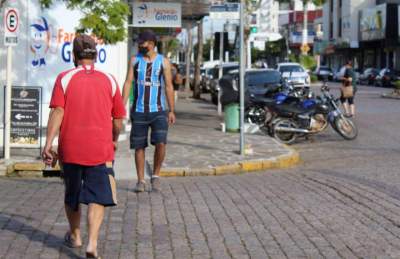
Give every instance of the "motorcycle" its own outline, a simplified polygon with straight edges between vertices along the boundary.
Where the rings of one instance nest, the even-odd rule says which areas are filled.
[[[313,94],[309,88],[297,87],[293,84],[288,83],[287,79],[284,79],[281,86],[273,91],[269,91],[263,96],[256,96],[252,94],[246,93],[245,122],[258,125],[261,130],[267,133],[271,131],[269,131],[270,124],[275,116],[269,107],[283,102],[287,103],[291,103],[294,101],[313,98]]]
[[[316,98],[301,99],[296,97],[285,96],[281,96],[281,100],[275,99],[275,103],[266,103],[266,106],[274,113],[274,118],[269,126],[271,135],[277,140],[282,143],[291,144],[298,138],[319,133],[325,130],[330,124],[334,130],[346,140],[354,140],[358,134],[358,130],[354,122],[344,116],[340,109],[338,104],[339,100],[332,95],[326,81],[321,88],[321,95]]]

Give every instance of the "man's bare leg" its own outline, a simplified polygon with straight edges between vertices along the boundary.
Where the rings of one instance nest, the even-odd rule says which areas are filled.
[[[81,246],[82,244],[80,229],[81,211],[81,209],[79,205],[78,211],[75,211],[66,204],[65,205],[65,210],[67,218],[69,223],[70,229],[71,240],[75,246]]]
[[[156,144],[156,146],[154,156],[154,164],[153,175],[158,176],[160,175],[161,168],[165,158],[166,150],[166,144],[162,143],[160,144]]]
[[[144,181],[144,177],[145,157],[145,149],[136,149],[135,152],[135,158],[136,168],[137,172],[138,182],[143,181]]]
[[[93,203],[91,203],[88,207],[87,222],[88,220],[88,232],[89,240],[86,251],[87,252],[91,253],[97,256],[97,246],[99,233],[102,222],[103,220],[105,207],[101,205]]]

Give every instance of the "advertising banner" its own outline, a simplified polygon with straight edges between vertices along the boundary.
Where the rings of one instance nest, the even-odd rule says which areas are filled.
[[[361,11],[360,24],[361,40],[366,41],[377,40],[384,39],[386,35],[387,7],[386,3],[376,6],[372,8],[365,9]]]
[[[182,27],[182,18],[181,3],[170,3],[148,2],[141,2],[133,1],[133,27],[163,27],[178,28]]]

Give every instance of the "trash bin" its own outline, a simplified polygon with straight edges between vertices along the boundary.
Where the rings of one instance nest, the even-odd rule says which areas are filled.
[[[231,104],[225,106],[224,111],[224,116],[226,131],[229,132],[239,132],[240,125],[239,124],[239,105],[235,103],[231,103]]]

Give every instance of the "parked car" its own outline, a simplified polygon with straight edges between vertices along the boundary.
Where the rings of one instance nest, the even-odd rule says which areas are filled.
[[[380,71],[378,69],[374,68],[366,68],[363,73],[360,74],[359,80],[360,84],[367,85],[374,85],[375,81],[376,78]]]
[[[383,68],[376,77],[375,80],[375,86],[384,87],[393,87],[395,81],[400,80],[400,72],[387,68]]]
[[[281,87],[282,83],[282,79],[281,75],[277,70],[269,69],[250,69],[245,71],[245,95],[247,102],[249,97],[258,97],[263,98],[269,92],[275,92]],[[239,102],[239,70],[235,70],[222,77],[219,81],[220,88],[222,92],[222,97],[221,102],[223,105],[232,102]]]
[[[298,63],[278,63],[277,68],[276,70],[280,72],[282,77],[283,78],[287,79],[288,83],[295,85],[295,86],[308,87],[310,86],[310,77],[306,70]]]
[[[186,65],[184,64],[182,64],[178,66],[180,74],[182,75],[182,85],[185,86],[186,82]],[[190,89],[193,90],[194,88],[194,70],[195,70],[193,66],[190,67],[189,80],[190,80],[189,83]]]
[[[212,102],[215,104],[218,104],[219,81],[220,77],[219,78],[220,65],[216,65],[213,70],[212,68],[212,73],[210,81],[210,90]],[[236,61],[231,63],[223,63],[222,66],[222,76],[226,75],[230,72],[234,70],[238,70],[239,69],[239,65]]]
[[[338,68],[334,74],[333,77],[333,81],[340,82],[341,82],[344,76],[346,70],[346,66],[341,66],[343,67]],[[356,83],[359,83],[360,73],[361,75],[361,70],[359,69],[353,69],[355,75],[355,79]]]
[[[339,68],[338,68],[334,74],[333,79],[333,81],[339,82],[343,80],[341,79],[343,79],[346,68],[347,67],[343,66]]]
[[[317,76],[318,80],[322,80],[326,78],[329,80],[333,80],[333,73],[332,69],[327,66],[320,66],[319,68],[315,68],[317,69],[312,73]]]

